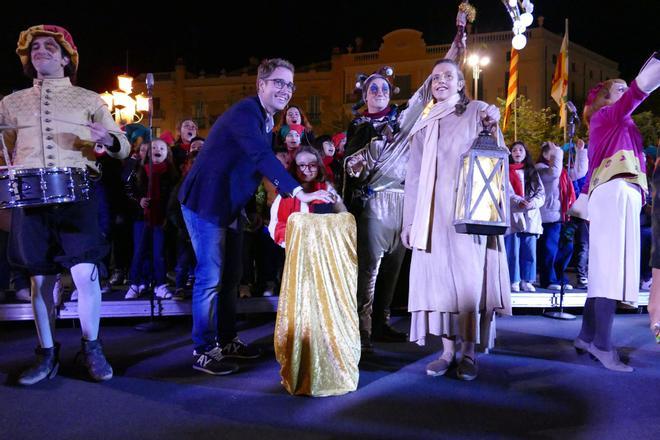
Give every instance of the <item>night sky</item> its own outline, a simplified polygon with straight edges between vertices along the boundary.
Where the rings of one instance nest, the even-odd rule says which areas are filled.
[[[230,71],[247,65],[250,57],[262,58],[280,55],[298,65],[328,60],[334,47],[346,48],[358,36],[363,37],[365,50],[376,50],[384,34],[399,28],[411,28],[422,31],[427,44],[449,43],[455,31],[454,20],[458,0],[368,2],[338,1],[321,2],[329,9],[321,14],[310,13],[310,2],[281,0],[274,2],[214,2],[214,7],[226,8],[222,13],[210,14],[203,2],[180,2],[188,6],[163,10],[149,2],[137,2],[129,8],[115,8],[121,2],[93,2],[94,10],[107,4],[107,10],[94,14],[91,2],[50,2],[42,6],[39,2],[5,2],[2,7],[4,20],[0,32],[0,94],[26,87],[30,84],[22,75],[18,58],[14,53],[19,31],[36,24],[58,24],[70,29],[81,55],[78,85],[98,91],[115,88],[115,76],[125,71],[128,58],[128,73],[135,75],[142,72],[172,71],[177,57],[182,57],[190,71],[214,73],[224,69]],[[546,28],[557,33],[563,33],[564,17],[570,20],[570,40],[619,62],[623,79],[632,79],[648,55],[660,46],[657,21],[660,16],[660,0],[634,0],[622,2],[571,0],[537,0],[533,16],[544,15]],[[477,10],[476,31],[484,32],[510,29],[511,23],[501,0],[472,0]]]

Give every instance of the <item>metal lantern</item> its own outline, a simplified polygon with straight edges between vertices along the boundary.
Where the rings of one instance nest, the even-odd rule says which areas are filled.
[[[508,164],[509,150],[505,147],[500,147],[496,140],[488,130],[483,130],[478,136],[468,151],[461,155],[455,191],[454,216],[453,222],[456,232],[468,234],[487,235],[503,235],[509,226],[508,175],[509,171]]]

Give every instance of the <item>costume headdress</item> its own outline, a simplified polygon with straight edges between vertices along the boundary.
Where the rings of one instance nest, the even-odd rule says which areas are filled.
[[[38,36],[52,36],[57,42],[66,52],[70,58],[74,71],[77,71],[79,59],[77,48],[70,33],[63,27],[55,25],[39,25],[31,27],[20,33],[16,51],[24,67],[30,62],[30,50],[33,39]]]

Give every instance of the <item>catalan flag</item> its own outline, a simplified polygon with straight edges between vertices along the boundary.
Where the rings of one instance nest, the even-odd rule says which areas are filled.
[[[566,29],[560,51],[557,57],[557,61],[554,74],[552,79],[551,92],[552,97],[560,107],[560,127],[566,127],[566,115],[565,102],[567,98],[568,84],[568,30],[568,21],[566,21]]]
[[[502,128],[502,131],[506,131],[509,120],[511,116],[512,108],[515,104],[518,88],[518,52],[514,47],[511,50],[510,62],[509,77],[507,92],[507,96],[504,116]]]

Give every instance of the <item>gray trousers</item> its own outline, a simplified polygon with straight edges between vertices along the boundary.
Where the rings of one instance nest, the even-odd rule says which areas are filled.
[[[368,201],[358,220],[357,238],[358,268],[358,290],[357,295],[360,330],[362,336],[370,336],[373,328],[386,324],[389,318],[389,310],[393,297],[402,263],[406,250],[401,241],[400,237],[402,226],[404,193],[383,191],[375,193]]]

